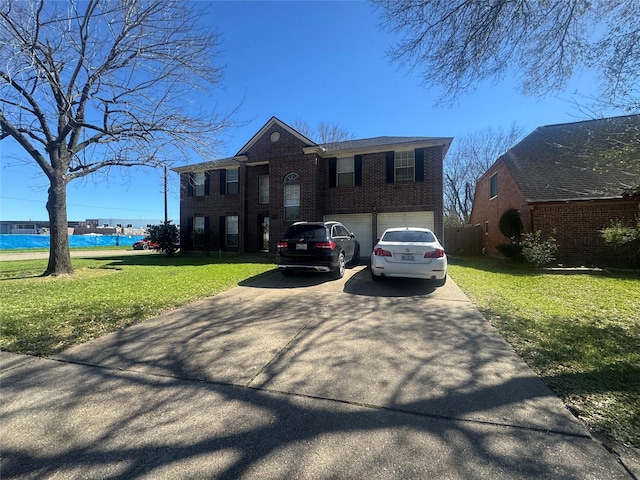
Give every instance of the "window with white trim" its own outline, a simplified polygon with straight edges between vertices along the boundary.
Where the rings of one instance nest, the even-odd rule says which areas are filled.
[[[226,216],[225,221],[226,243],[226,247],[239,247],[239,237],[238,230],[239,232],[238,223],[238,216]]]
[[[498,194],[498,193],[497,172],[490,177],[490,198],[495,198]]]
[[[269,176],[263,175],[265,176],[259,176],[259,204],[269,204]]]
[[[193,175],[193,191],[194,196],[205,196],[205,183],[206,179],[205,176],[205,172],[195,172]]]
[[[205,216],[197,216],[193,218],[193,230],[192,234],[193,238],[193,246],[204,246],[205,226]]]
[[[239,169],[230,169],[226,171],[226,194],[239,194]]]
[[[291,221],[300,219],[300,183],[299,175],[295,173],[289,173],[284,180],[284,216],[285,221]]]
[[[355,174],[354,161],[354,157],[348,157],[344,158],[338,158],[336,162],[336,184],[338,187],[349,186],[354,186]]]
[[[399,183],[404,182],[411,182],[415,181],[415,153],[413,149],[409,151],[395,151],[394,166],[395,182]]]

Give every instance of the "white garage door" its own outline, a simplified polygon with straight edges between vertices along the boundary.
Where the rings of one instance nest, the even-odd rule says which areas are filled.
[[[370,257],[373,248],[372,239],[372,219],[371,214],[339,214],[335,215],[327,215],[323,218],[326,222],[331,220],[340,222],[352,233],[353,233],[360,244],[361,254],[362,257]]]
[[[387,213],[379,213],[377,219],[377,236],[380,237],[387,228],[398,227],[418,227],[434,229],[434,211],[424,211],[422,212],[409,212]]]

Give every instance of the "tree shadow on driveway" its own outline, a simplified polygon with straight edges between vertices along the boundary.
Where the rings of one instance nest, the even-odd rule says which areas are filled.
[[[391,296],[366,294],[375,285],[365,269],[355,270],[344,280],[290,288],[285,285],[297,277],[262,276],[250,285],[232,290],[68,350],[50,359],[40,359],[2,372],[2,478],[240,478],[247,479],[402,478],[628,478],[623,469],[570,415],[469,304],[434,302],[430,293],[420,290],[409,299],[398,290]],[[435,291],[446,297],[454,294],[446,286]]]
[[[402,278],[384,278],[378,281],[374,281],[371,277],[369,267],[361,270],[349,278],[345,284],[344,292],[354,295],[370,296],[375,297],[406,297],[427,296],[433,294],[437,288],[434,282],[429,280]]]

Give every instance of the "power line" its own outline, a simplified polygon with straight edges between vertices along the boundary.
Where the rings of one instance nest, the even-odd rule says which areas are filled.
[[[90,208],[94,209],[109,210],[120,211],[143,212],[157,212],[157,210],[145,209],[139,209],[119,208],[99,206],[91,205],[87,205],[71,203],[67,203],[67,207],[71,206],[76,207]],[[0,196],[1,199],[14,200],[25,202],[43,203],[41,200],[37,200],[5,196]]]

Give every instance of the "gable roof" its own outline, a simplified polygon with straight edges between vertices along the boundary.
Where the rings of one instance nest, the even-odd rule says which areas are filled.
[[[640,114],[571,123],[539,127],[500,158],[508,169],[527,201],[531,202],[561,200],[577,200],[618,198],[640,185]]]
[[[317,144],[303,135],[299,132],[277,118],[278,117],[273,116],[239,151],[235,156],[241,156],[245,154],[265,133],[275,125],[277,125],[281,128],[299,139],[309,147],[313,146],[317,146]]]
[[[273,116],[233,157],[186,165],[172,168],[176,173],[187,173],[203,171],[219,168],[236,168],[241,164],[249,161],[247,151],[275,125],[298,138],[305,146],[302,151],[307,154],[314,153],[323,158],[361,154],[383,152],[391,150],[419,148],[437,146],[443,146],[443,158],[447,152],[454,138],[452,137],[384,136],[320,144],[316,143],[277,118]]]

